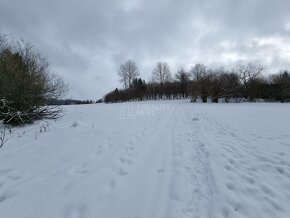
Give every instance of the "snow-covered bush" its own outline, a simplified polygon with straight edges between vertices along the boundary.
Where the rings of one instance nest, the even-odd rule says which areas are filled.
[[[73,121],[72,127],[77,127],[79,125],[77,121],[75,121],[74,123]]]

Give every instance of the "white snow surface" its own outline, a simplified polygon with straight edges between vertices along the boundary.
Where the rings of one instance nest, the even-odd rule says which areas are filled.
[[[13,130],[12,137],[0,150],[0,218],[208,218],[244,217],[251,218],[290,218],[290,104],[261,103],[221,104],[198,104],[183,100],[177,101],[155,101],[128,103],[66,106],[66,116],[57,121],[42,121],[32,125]]]

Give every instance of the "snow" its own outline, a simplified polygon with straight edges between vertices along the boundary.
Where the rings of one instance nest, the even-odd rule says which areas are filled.
[[[234,217],[264,218],[271,217],[290,217],[290,105],[270,103],[210,104],[191,103],[187,100],[155,101],[112,104],[80,105],[66,107],[66,116],[57,121],[42,121],[33,125],[13,130],[12,136],[0,150],[0,218],[89,218],[93,217],[124,218],[163,218],[192,217],[197,218],[212,217],[217,218]]]

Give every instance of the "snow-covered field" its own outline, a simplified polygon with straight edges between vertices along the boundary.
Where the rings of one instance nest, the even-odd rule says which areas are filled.
[[[290,217],[290,104],[194,104],[187,101],[153,101],[147,102],[116,104],[104,104],[66,107],[67,112],[65,117],[57,121],[42,122],[15,130],[12,137],[0,151],[0,218],[7,218],[184,218],[228,217],[267,218],[282,218]]]

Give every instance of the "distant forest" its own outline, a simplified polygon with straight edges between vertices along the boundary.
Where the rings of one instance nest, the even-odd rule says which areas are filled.
[[[96,103],[91,100],[79,100],[67,99],[61,100],[63,99],[48,99],[50,100],[46,100],[48,101],[48,105],[70,105],[85,104],[89,104]]]
[[[181,67],[176,74],[172,76],[168,63],[164,62],[158,62],[152,72],[152,81],[148,82],[141,78],[139,78],[140,74],[138,69],[134,61],[130,60],[121,65],[118,74],[120,81],[124,84],[122,89],[117,88],[104,96],[105,103],[112,103],[136,100],[137,101],[145,100],[168,99],[190,98],[194,101],[208,102],[210,101],[215,103],[222,102],[233,102],[248,101],[253,102],[257,101],[278,102],[290,102],[290,74],[288,70],[283,70],[267,77],[263,75],[264,68],[263,66],[250,63],[242,65],[238,65],[229,71],[222,67],[214,69],[209,68],[202,64],[197,64],[188,71]]]

